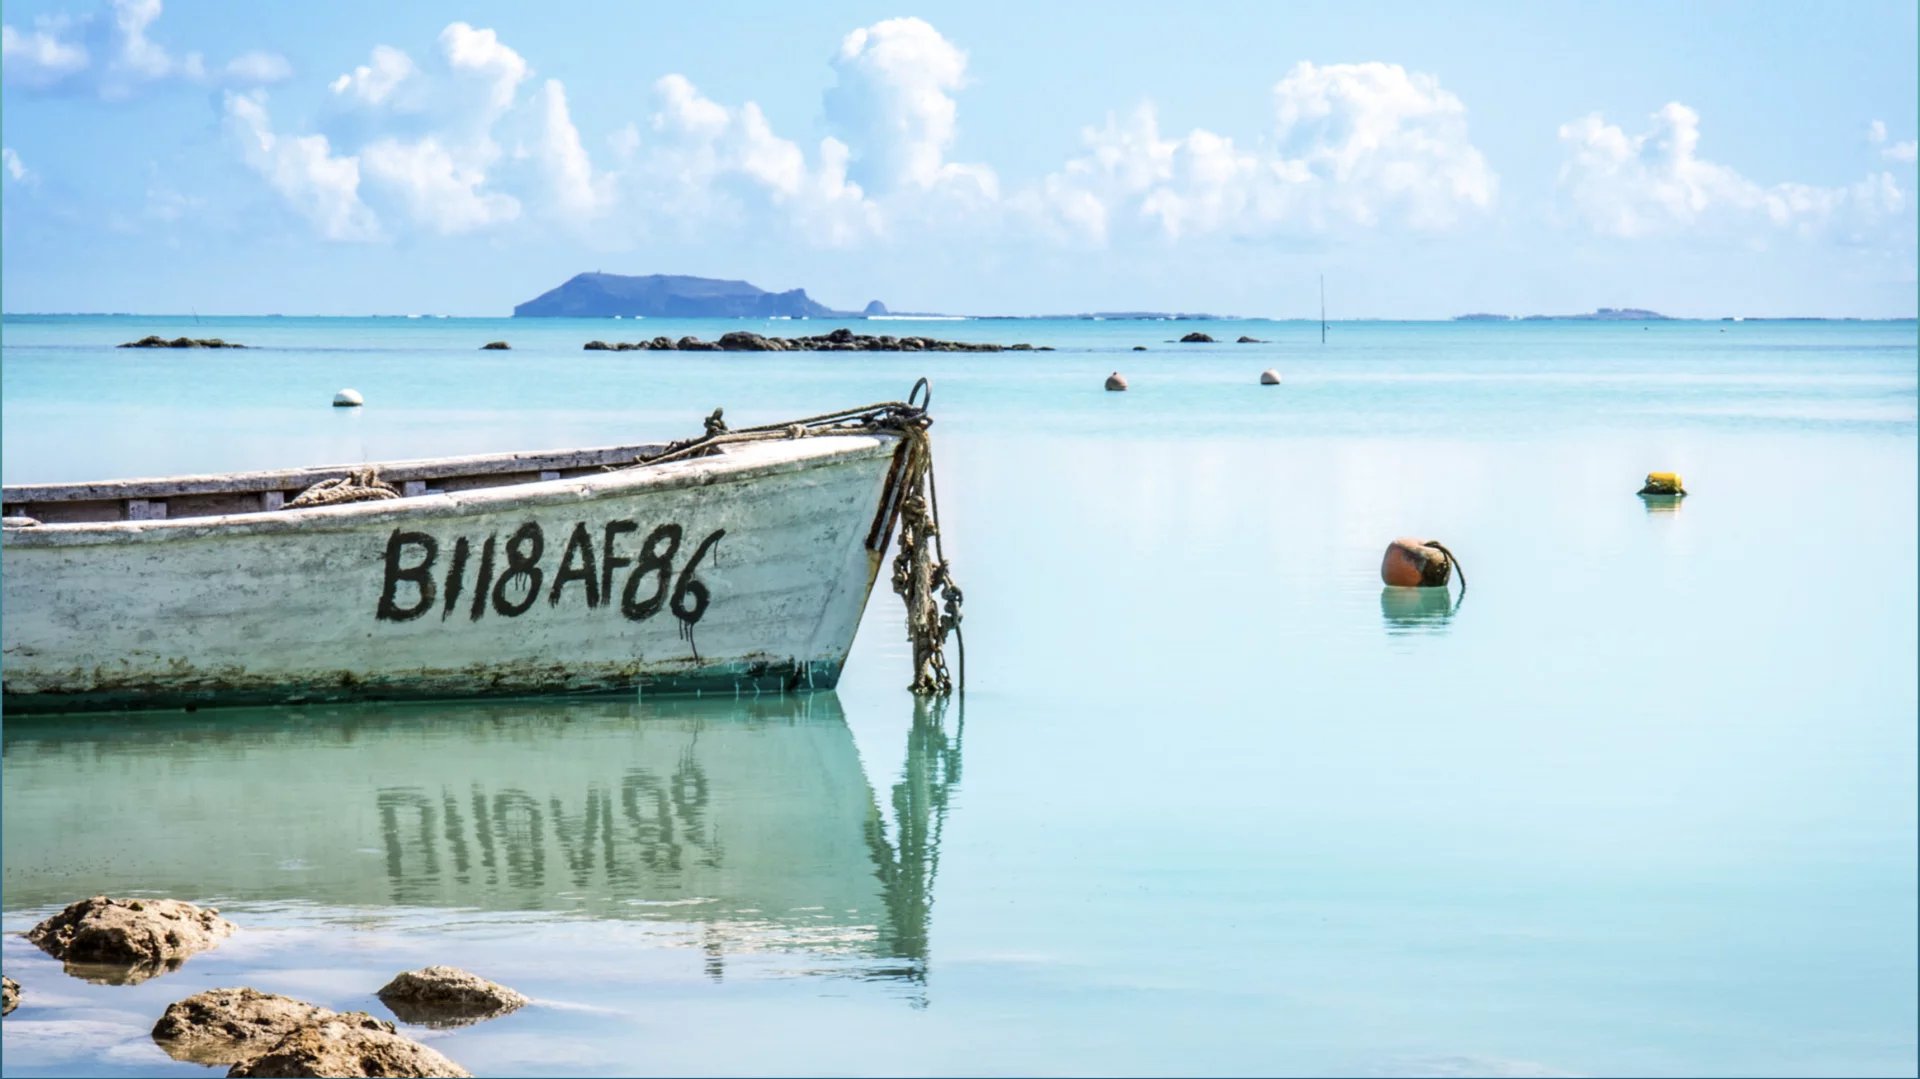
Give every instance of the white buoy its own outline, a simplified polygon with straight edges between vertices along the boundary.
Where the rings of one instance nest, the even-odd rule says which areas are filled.
[[[333,399],[333,407],[361,407],[364,403],[364,399],[358,391],[347,387],[337,392]]]
[[[1279,372],[1275,369],[1267,369],[1260,374],[1260,385],[1280,385],[1282,380]]]

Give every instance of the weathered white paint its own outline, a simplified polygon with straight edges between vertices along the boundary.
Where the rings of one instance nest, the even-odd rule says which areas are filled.
[[[4,530],[5,574],[0,576],[0,631],[7,709],[52,710],[254,700],[273,701],[602,691],[645,686],[773,688],[832,685],[850,646],[881,555],[866,548],[899,439],[885,434],[814,437],[730,446],[719,456],[407,498],[296,510],[114,522],[54,523]],[[669,522],[684,530],[672,564],[671,596],[701,540],[719,529],[725,533],[687,578],[708,589],[709,606],[690,627],[666,605],[643,621],[624,617],[619,600],[649,532]],[[485,539],[497,536],[494,579],[507,571],[506,540],[530,521],[543,533],[539,594],[522,614],[508,618],[489,600],[473,618],[473,598]],[[409,621],[380,620],[376,614],[387,576],[389,543],[402,530],[436,539],[433,607]],[[551,594],[575,524],[584,524],[599,576],[605,550],[631,561],[612,572],[610,593],[589,607],[586,586],[576,581]],[[460,536],[471,542],[458,597],[447,606],[448,576]],[[61,489],[109,499],[132,493],[117,484]],[[396,608],[416,606],[418,586],[404,579],[395,586]],[[8,488],[7,505],[48,496],[49,488]],[[617,519],[636,523],[607,546],[605,524]],[[412,566],[425,549],[405,546],[397,565]],[[637,597],[655,593],[658,574],[637,583]],[[503,595],[510,607],[526,596],[516,582]]]

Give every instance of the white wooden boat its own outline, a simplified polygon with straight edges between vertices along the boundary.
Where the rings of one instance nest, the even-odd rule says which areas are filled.
[[[393,462],[377,468],[399,497],[290,509],[300,493],[356,469],[339,467],[95,483],[6,486],[0,602],[5,708],[8,712],[643,690],[775,690],[832,687],[844,663],[924,442],[925,411],[897,404],[683,443]]]

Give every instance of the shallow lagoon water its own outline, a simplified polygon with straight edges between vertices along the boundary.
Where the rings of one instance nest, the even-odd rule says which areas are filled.
[[[1210,323],[1197,328],[1266,345],[1174,346],[1193,323],[988,321],[872,324],[863,330],[1054,345],[1059,352],[954,355],[581,353],[585,339],[826,330],[826,323],[8,319],[0,330],[6,482],[202,471],[683,437],[717,404],[738,425],[903,396],[916,376],[932,376],[941,507],[966,606],[968,694],[941,711],[915,708],[897,599],[878,589],[839,690],[806,698],[330,708],[4,726],[4,961],[27,995],[0,1028],[6,1074],[205,1073],[164,1058],[144,1034],[167,1002],[212,986],[243,984],[385,1015],[371,992],[401,968],[454,962],[524,990],[537,1004],[476,1028],[416,1032],[479,1075],[609,1073],[1914,1074],[1916,1051],[1916,448],[1920,399],[1914,324],[1340,324]],[[64,902],[98,892],[170,894],[216,904],[245,931],[173,972],[129,987],[75,980],[16,935]],[[1398,534],[1439,537],[1461,556],[1471,585],[1457,605],[1381,589],[1379,552]],[[224,337],[266,347],[234,353],[111,350],[148,332]],[[1681,471],[1695,494],[1674,506],[1633,497],[1653,469]],[[362,411],[327,407],[345,385],[367,395]],[[1099,389],[1117,367],[1133,389]]]

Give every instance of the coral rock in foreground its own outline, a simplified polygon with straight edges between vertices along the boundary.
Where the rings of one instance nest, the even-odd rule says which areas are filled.
[[[209,990],[170,1004],[152,1032],[153,1040],[174,1059],[209,1065],[230,1065],[261,1055],[297,1028],[335,1016],[331,1010],[291,998],[242,987]]]
[[[20,985],[9,977],[0,977],[0,1014],[8,1014],[17,1007],[20,996]]]
[[[174,899],[115,899],[98,895],[71,905],[28,931],[26,939],[69,965],[69,972],[98,981],[131,984],[176,968],[187,957],[214,946],[235,931],[235,925],[217,916],[219,912]],[[91,971],[74,971],[74,966],[98,968]]]
[[[469,1079],[470,1073],[437,1051],[396,1033],[392,1024],[362,1012],[332,1016],[295,1029],[260,1056],[232,1067],[227,1074],[232,1077],[457,1077]]]
[[[504,1015],[528,1003],[528,998],[516,991],[455,967],[432,966],[419,970],[400,973],[378,992],[380,999],[402,1021],[432,1026],[458,1026]]]

